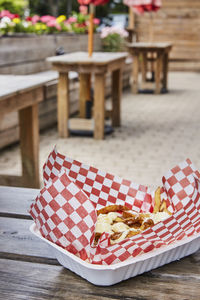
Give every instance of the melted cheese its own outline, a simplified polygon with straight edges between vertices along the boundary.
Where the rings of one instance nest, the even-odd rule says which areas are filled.
[[[164,212],[158,212],[154,214],[152,213],[150,217],[153,221],[155,225],[156,224],[159,223],[159,222],[164,220],[168,218],[170,215],[168,213]]]
[[[111,243],[114,244],[119,242],[126,238],[127,235],[129,231],[137,231],[140,229],[130,228],[129,226],[122,222],[118,222],[113,224],[113,222],[119,215],[120,217],[120,213],[115,212],[111,212],[107,214],[100,214],[97,219],[96,227],[95,232],[100,233],[101,233],[105,232],[110,234],[111,235],[116,232],[122,232],[121,236],[117,239],[116,240],[112,240]],[[155,225],[159,222],[164,220],[169,217],[169,214],[165,212],[159,212],[155,213],[147,213],[144,219],[144,222],[148,220],[148,219],[152,219]],[[140,215],[131,211],[128,211],[131,213],[138,216]]]
[[[105,232],[111,234],[113,233],[111,224],[113,223],[113,219],[114,220],[120,215],[119,213],[111,212],[107,214],[100,214],[97,219],[96,228],[95,232],[101,233]]]
[[[117,239],[116,240],[112,240],[110,241],[112,245],[113,244],[117,243],[125,239],[129,231],[130,230],[125,230],[127,231],[122,232],[121,236]]]
[[[112,230],[115,232],[123,232],[127,230],[129,230],[129,226],[125,224],[122,222],[118,222],[112,225]]]

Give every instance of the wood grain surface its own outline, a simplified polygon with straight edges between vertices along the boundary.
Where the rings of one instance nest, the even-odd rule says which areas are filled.
[[[97,65],[101,66],[102,65],[106,65],[110,63],[115,62],[119,60],[124,59],[127,57],[127,53],[122,53],[102,52],[94,52],[92,56],[90,57],[89,57],[87,52],[75,52],[67,54],[60,56],[56,56],[47,58],[47,62],[48,61],[54,64],[54,63],[62,65],[81,65],[79,64],[88,65]]]

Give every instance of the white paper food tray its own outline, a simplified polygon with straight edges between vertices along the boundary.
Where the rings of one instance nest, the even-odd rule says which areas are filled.
[[[44,241],[48,243],[52,250],[55,256],[61,265],[79,275],[95,285],[99,285],[106,286],[115,284],[119,282],[143,273],[150,270],[154,269],[163,265],[182,258],[195,252],[200,248],[200,235],[198,234],[192,236],[181,240],[171,244],[167,246],[162,247],[145,254],[139,255],[126,261],[111,265],[95,265],[84,261],[67,251],[46,239],[42,237],[34,222],[30,227],[30,231],[35,235]]]

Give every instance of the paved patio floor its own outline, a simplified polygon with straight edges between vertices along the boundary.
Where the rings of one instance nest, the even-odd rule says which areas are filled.
[[[130,91],[123,94],[122,108],[122,126],[115,130],[113,134],[106,136],[105,140],[101,141],[97,141],[89,137],[72,137],[68,139],[60,139],[55,128],[48,130],[41,134],[40,145],[40,165],[42,171],[42,166],[49,153],[56,144],[58,151],[65,155],[127,179],[130,179],[135,182],[151,186],[161,185],[161,179],[163,174],[169,169],[185,159],[190,158],[200,171],[200,73],[181,73],[175,72],[169,74],[169,83],[170,93],[162,95],[149,95],[142,94],[136,95],[132,95]],[[5,174],[5,169],[8,174],[19,174],[21,169],[19,155],[19,146],[17,145],[8,148],[0,152],[0,172]]]

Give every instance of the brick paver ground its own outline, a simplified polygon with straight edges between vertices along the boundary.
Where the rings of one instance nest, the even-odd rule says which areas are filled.
[[[146,94],[133,95],[129,92],[123,93],[122,110],[122,126],[112,134],[107,136],[105,140],[101,141],[97,141],[88,137],[72,137],[69,139],[62,139],[58,138],[56,128],[51,129],[41,134],[40,149],[40,159],[41,167],[49,153],[56,144],[59,151],[68,156],[104,170],[131,180],[151,186],[155,186],[160,185],[162,176],[165,172],[176,164],[189,157],[200,171],[200,73],[175,73],[170,73],[169,80],[170,93],[162,95],[144,95]],[[5,169],[8,174],[20,174],[19,145],[0,151],[0,172],[5,173]]]

